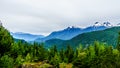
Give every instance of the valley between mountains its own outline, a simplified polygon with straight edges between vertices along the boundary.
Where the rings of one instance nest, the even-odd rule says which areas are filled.
[[[30,43],[36,42],[39,43],[44,43],[46,48],[52,47],[52,46],[56,45],[58,49],[60,48],[64,48],[68,45],[72,45],[73,48],[75,48],[81,44],[85,47],[86,47],[91,44],[95,41],[99,41],[105,43],[107,43],[113,45],[114,48],[115,46],[117,41],[116,41],[118,36],[117,32],[118,33],[120,29],[119,24],[118,24],[115,26],[114,26],[110,23],[109,22],[105,22],[102,24],[98,22],[95,22],[94,25],[86,27],[87,28],[81,28],[73,26],[69,27],[68,27],[65,29],[57,31],[51,32],[52,33],[47,36],[39,35],[34,35],[27,33],[17,32],[19,33],[12,33],[11,31],[11,34],[16,40],[19,39],[26,41]]]

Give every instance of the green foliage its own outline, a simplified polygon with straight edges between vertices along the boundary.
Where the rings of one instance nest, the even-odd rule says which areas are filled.
[[[31,62],[32,60],[30,59],[32,59],[30,54],[28,53],[26,57],[25,58],[25,62]]]
[[[23,60],[22,55],[18,55],[18,56],[15,61],[15,65],[21,66],[20,65],[24,62],[24,58]]]
[[[94,43],[94,41],[98,41],[103,43],[106,44],[111,45],[115,48],[117,44],[118,32],[120,31],[120,27],[112,27],[114,28],[105,29],[107,30],[96,31],[84,33],[80,34],[77,36],[69,40],[65,40],[53,39],[49,40],[46,42],[45,43],[46,47],[50,47],[51,45],[52,44],[57,45],[57,48],[60,49],[63,47],[66,48],[66,45],[71,45],[72,48],[77,48],[75,47],[80,45],[78,44],[82,44],[84,48],[85,47],[89,47],[87,46],[90,45]]]
[[[7,31],[4,27],[0,26],[0,53],[2,57],[3,55],[3,54],[9,51],[10,51],[11,47],[12,42],[13,44],[13,39],[9,32],[8,33],[8,29]]]
[[[53,58],[52,56],[50,63],[54,65],[56,67],[58,67],[60,62],[61,62],[60,56],[56,53],[54,56]]]
[[[68,58],[68,63],[73,61],[74,56],[74,52],[72,47],[68,46],[67,47],[67,48],[65,52],[65,57]]]
[[[117,42],[117,48],[120,52],[120,31],[119,34]]]
[[[52,67],[52,66],[56,68],[61,67],[70,68],[74,67],[75,68],[120,68],[120,32],[118,36],[118,41],[114,44],[118,44],[117,45],[116,49],[114,45],[114,47],[111,45],[115,43],[107,44],[105,42],[108,41],[113,42],[113,39],[115,40],[115,38],[117,38],[116,34],[114,38],[112,39],[111,38],[112,35],[112,38],[114,33],[110,34],[109,35],[108,33],[114,32],[116,32],[119,28],[114,28],[106,30],[105,29],[105,34],[104,35],[104,31],[100,31],[100,37],[94,33],[99,33],[99,31],[97,32],[91,33],[87,33],[77,36],[80,37],[81,37],[79,41],[78,38],[73,38],[77,40],[74,41],[74,39],[71,43],[74,45],[76,45],[72,42],[78,42],[82,40],[83,41],[82,44],[84,43],[88,43],[87,46],[79,45],[78,47],[74,46],[71,45],[67,46],[65,46],[69,44],[64,45],[65,47],[64,49],[60,49],[56,47],[58,46],[54,46],[47,49],[44,46],[44,44],[40,44],[36,43],[31,44],[24,42],[20,41],[16,42],[13,41],[13,39],[9,33],[4,27],[0,27],[0,68],[11,68],[23,66],[24,67],[23,63],[32,63],[36,62],[36,65],[40,67]],[[102,44],[100,40],[99,42],[91,38],[91,37],[96,36],[93,38],[101,40],[106,40],[104,43],[103,42]],[[88,40],[86,39],[87,37],[90,41],[88,42],[87,42],[84,40]],[[33,64],[29,64],[30,68],[32,65]],[[107,37],[107,39],[103,37],[105,36]],[[92,43],[92,44],[89,45],[89,42]],[[104,39],[99,39],[101,37]],[[107,30],[108,34],[107,32],[106,34],[106,32]],[[94,44],[93,41],[94,41],[95,41]],[[61,46],[60,46],[61,48],[63,47]],[[107,34],[108,36],[105,35]],[[71,41],[70,39],[69,42]],[[116,31],[114,31],[115,29]],[[27,66],[26,64],[25,66]],[[91,41],[92,39],[92,42]],[[40,63],[41,62],[43,63]],[[38,63],[40,64],[37,64]]]
[[[10,57],[7,55],[5,55],[1,57],[0,60],[0,67],[3,68],[13,68],[14,66],[14,61],[13,63],[14,60]]]
[[[47,59],[48,57],[48,51],[44,48],[43,44],[42,44],[38,46],[37,44],[38,48],[37,50],[36,48],[37,52],[36,56],[38,56],[38,60],[41,60],[42,61]]]

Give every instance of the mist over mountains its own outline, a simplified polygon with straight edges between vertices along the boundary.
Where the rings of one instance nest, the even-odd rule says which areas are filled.
[[[41,35],[35,35],[27,33],[18,32],[14,33],[13,32],[9,33],[15,38],[18,39],[22,39],[26,41],[33,41],[38,38],[43,38],[45,36]]]
[[[73,26],[70,26],[62,30],[56,31],[51,32],[48,36],[38,35],[34,35],[29,33],[17,32],[16,33],[10,32],[10,33],[13,37],[16,42],[18,42],[20,40],[24,42],[27,41],[25,42],[31,43],[35,42],[40,43],[44,43],[46,48],[47,46],[48,48],[54,45],[57,45],[58,49],[64,47],[66,47],[66,45],[72,45],[72,47],[75,47],[79,45],[80,44],[84,45],[84,47],[86,47],[95,41],[106,42],[104,43],[112,44],[115,48],[116,44],[117,41],[116,40],[118,36],[118,33],[120,29],[119,25],[120,26],[119,22],[117,25],[113,25],[109,22],[105,22],[101,24],[102,23],[96,22],[91,26],[89,26],[85,28],[81,28]],[[2,23],[0,23],[1,25],[2,27]],[[112,39],[112,40],[109,39],[113,38]]]
[[[101,24],[102,23],[96,22],[94,24],[85,28],[76,27],[74,26],[70,26],[64,29],[56,31],[51,32],[48,36],[38,35],[31,35],[33,34],[19,32],[15,33],[11,32],[11,34],[14,38],[18,39],[22,39],[26,41],[30,41],[39,42],[39,43],[44,42],[51,39],[58,39],[65,40],[69,40],[80,34],[88,32],[96,31],[103,30],[108,28],[115,27],[109,22],[105,22]],[[116,25],[119,26],[119,24]]]

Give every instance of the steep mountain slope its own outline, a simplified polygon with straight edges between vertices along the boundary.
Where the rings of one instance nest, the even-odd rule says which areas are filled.
[[[41,42],[43,42],[50,39],[60,39],[65,40],[70,39],[75,36],[79,34],[80,32],[81,34],[81,29],[79,28],[73,27],[69,27],[63,30],[52,32],[51,34],[44,38],[40,39],[36,39],[36,41]]]
[[[89,44],[91,44],[95,41],[98,41],[110,44],[111,45],[115,46],[117,42],[118,32],[120,31],[120,27],[114,27],[112,28],[100,31],[97,31],[86,33],[81,34],[75,37],[68,41],[67,42],[72,45],[79,45],[80,43],[86,46]],[[72,43],[71,44],[71,42],[72,42]]]
[[[101,23],[97,22],[92,26],[91,26],[84,28],[80,28],[72,26],[73,27],[69,27],[63,30],[59,31],[52,32],[51,34],[46,37],[42,38],[39,38],[34,41],[41,42],[45,42],[46,40],[55,39],[67,40],[71,39],[76,36],[83,33],[95,31],[102,30],[112,27],[111,26],[109,22],[104,22],[104,24],[99,24]]]
[[[15,43],[16,42],[20,42],[19,41],[23,43],[28,43],[26,41],[22,39],[18,39],[14,38]]]
[[[50,48],[50,47],[55,45],[56,46],[59,48],[63,48],[64,46],[65,45],[61,45],[65,42],[64,40],[56,39],[53,39],[45,41],[45,46],[46,48]]]
[[[26,41],[33,41],[38,38],[43,38],[45,36],[41,35],[31,35],[33,34],[19,32],[20,33],[12,33],[11,31],[11,35],[16,39],[22,39]]]
[[[60,41],[56,43],[53,43],[59,40],[55,39],[57,40],[47,40],[52,42],[45,42],[46,46],[52,46],[47,44],[51,43],[49,44],[54,44],[55,45],[56,44],[58,48],[60,45],[60,49],[62,47],[66,47],[66,45],[72,45],[70,46],[75,47],[79,45],[80,44],[81,44],[85,47],[89,45],[90,44],[91,44],[95,41],[99,41],[105,43],[105,44],[108,43],[109,45],[113,45],[115,47],[117,42],[118,32],[120,31],[120,27],[115,27],[107,29],[104,30],[91,32],[80,34],[79,35],[75,37],[70,40],[62,41]]]

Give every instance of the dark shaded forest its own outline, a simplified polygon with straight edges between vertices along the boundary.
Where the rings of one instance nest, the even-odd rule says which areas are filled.
[[[45,48],[43,44],[36,43],[30,44],[26,42],[18,41],[19,42],[14,42],[14,40],[12,36],[10,35],[9,31],[2,26],[0,26],[0,68],[34,68],[120,68],[120,32],[116,45],[117,43],[116,47],[112,48],[114,47],[111,45],[106,44],[96,41],[95,40],[94,44],[90,45],[87,47],[83,47],[83,45],[80,45],[74,49],[70,46],[72,45],[66,45],[66,49],[63,49],[57,50],[57,47],[53,45],[53,46],[49,48]]]

